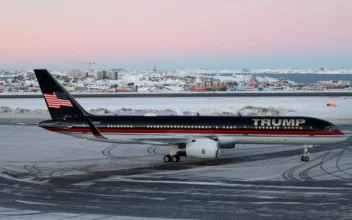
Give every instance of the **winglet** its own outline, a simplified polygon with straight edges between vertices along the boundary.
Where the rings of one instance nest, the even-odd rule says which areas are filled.
[[[87,120],[90,127],[94,136],[94,137],[102,139],[108,139],[104,137],[99,131],[90,119],[87,117]]]

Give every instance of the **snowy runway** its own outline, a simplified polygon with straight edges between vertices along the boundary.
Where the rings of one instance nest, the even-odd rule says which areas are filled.
[[[205,160],[183,157],[179,164],[166,164],[161,160],[168,152],[168,146],[111,144],[89,141],[47,131],[33,125],[23,125],[19,123],[15,125],[4,125],[0,127],[1,141],[0,169],[10,177],[28,181],[52,181],[52,178],[69,178],[73,175],[85,176],[94,173],[99,174],[99,179],[121,173],[130,175],[145,174],[155,176],[184,176],[189,174],[196,178],[217,177],[224,176],[233,180],[247,181],[252,180],[271,180],[280,181],[340,179],[352,177],[352,164],[347,161],[352,155],[352,149],[349,145],[349,141],[342,143],[337,146],[320,146],[314,147],[310,163],[301,163],[299,156],[302,150],[302,146],[290,145],[236,145],[236,149],[222,149],[220,159]],[[350,128],[350,126],[342,125],[342,130]]]
[[[161,158],[169,151],[167,147],[147,145],[116,145],[82,140],[46,131],[33,125],[37,119],[15,119],[6,121],[2,119],[0,129],[1,140],[0,149],[0,208],[0,218],[12,219],[25,214],[34,219],[44,217],[54,219],[70,218],[85,219],[109,218],[113,216],[122,219],[126,216],[141,217],[191,219],[230,219],[232,215],[244,219],[268,219],[284,217],[294,219],[303,212],[310,218],[315,219],[348,218],[352,217],[352,189],[350,183],[352,176],[352,139],[345,142],[335,146],[322,146],[312,149],[311,161],[303,164],[299,158],[302,150],[300,146],[276,145],[239,145],[234,149],[221,151],[221,158],[212,160],[201,160],[189,158],[182,158],[179,164],[165,164]],[[339,125],[343,131],[352,130],[351,125]]]

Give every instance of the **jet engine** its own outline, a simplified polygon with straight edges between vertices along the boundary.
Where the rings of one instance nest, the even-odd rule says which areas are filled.
[[[218,158],[220,154],[220,145],[218,141],[215,141],[211,139],[195,139],[188,143],[179,145],[178,147],[177,154],[179,156],[184,156],[196,158],[206,158],[210,159],[214,158]]]

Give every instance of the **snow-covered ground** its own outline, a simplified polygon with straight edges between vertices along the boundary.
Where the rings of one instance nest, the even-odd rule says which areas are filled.
[[[240,69],[220,70],[198,69],[172,70],[143,71],[139,70],[118,70],[118,79],[114,80],[102,79],[94,79],[94,73],[90,72],[88,78],[82,79],[75,79],[66,76],[66,71],[49,71],[57,77],[61,84],[71,87],[78,87],[81,89],[85,87],[90,88],[105,88],[111,91],[120,90],[135,90],[135,86],[138,86],[138,92],[179,92],[188,91],[193,87],[201,87],[219,84],[226,83],[231,87],[245,87],[255,82],[260,84],[265,83],[264,87],[277,87],[276,82],[281,81],[275,74],[352,74],[352,68],[331,69],[333,68],[322,68],[318,69]],[[7,83],[3,80],[2,84],[6,87],[3,92],[17,91],[19,87],[24,85],[28,87],[38,86],[33,70],[21,71],[12,72],[14,79],[8,78]],[[284,90],[290,90],[295,89],[291,86],[297,83],[293,81],[285,80],[281,83],[283,83]],[[11,75],[11,71],[1,75],[0,69],[0,75],[7,76]],[[270,77],[257,74],[270,73]]]
[[[138,215],[134,212],[120,214],[120,210],[137,210],[138,205],[145,213],[147,203],[154,207],[149,209],[152,213],[166,201],[179,201],[187,207],[188,203],[200,200],[199,204],[220,204],[224,207],[224,201],[237,205],[242,204],[259,207],[275,204],[301,210],[301,206],[324,207],[341,201],[342,207],[351,207],[345,204],[351,192],[350,185],[336,187],[333,181],[331,185],[324,184],[320,185],[320,180],[328,181],[344,179],[347,185],[350,177],[350,143],[334,146],[318,146],[313,149],[310,163],[302,163],[299,159],[302,146],[288,145],[236,145],[236,149],[222,150],[220,159],[209,161],[184,157],[179,164],[164,164],[161,157],[168,153],[168,148],[148,145],[114,145],[80,139],[44,130],[36,126],[13,122],[0,125],[1,148],[0,161],[1,193],[9,198],[2,198],[7,207],[0,207],[0,219],[37,219],[145,219],[126,215]],[[202,98],[82,98],[77,100],[88,110],[102,108],[127,114],[151,112],[176,114],[177,104],[182,111],[192,113],[199,112],[204,115],[228,113],[286,115],[305,115],[346,122],[352,118],[350,112],[352,105],[352,97],[214,97]],[[43,99],[0,99],[0,106],[8,106],[14,109],[18,108],[29,109],[23,113],[3,112],[0,116],[31,116],[36,109],[45,110],[46,106]],[[59,187],[54,184],[60,183],[60,179],[65,181],[76,180],[75,184]],[[327,214],[340,213],[340,205],[333,212],[327,207]],[[116,209],[117,212],[102,214],[103,209]],[[344,132],[350,132],[351,126],[341,126]],[[327,107],[326,103],[336,103],[336,108]],[[307,180],[311,182],[302,186],[297,184]],[[22,181],[16,184],[6,183],[13,180]],[[310,213],[316,215],[317,211],[309,207]],[[206,195],[213,198],[199,200]],[[256,181],[267,181],[259,186]],[[348,219],[350,212],[343,209]],[[36,115],[42,117],[43,113],[36,111]],[[316,202],[307,199],[316,197]],[[199,205],[194,205],[199,213]],[[289,184],[295,180],[294,186]],[[215,191],[221,187],[223,191]],[[159,184],[163,187],[153,187]],[[87,180],[86,176],[93,177]],[[37,183],[38,187],[31,183]]]
[[[194,97],[184,98],[165,97],[161,98],[77,98],[78,102],[87,110],[97,114],[112,113],[129,115],[136,114],[142,115],[150,113],[161,114],[177,114],[178,108],[187,115],[190,115],[198,113],[202,115],[236,115],[240,113],[243,115],[295,115],[317,117],[328,120],[339,120],[352,119],[351,109],[352,107],[352,97]],[[32,99],[0,99],[0,107],[9,107],[9,112],[4,108],[0,108],[0,115],[16,115],[20,116],[29,115],[39,115],[47,114],[44,99],[40,98],[34,98]],[[328,107],[326,103],[333,103],[337,105],[336,107]]]
[[[171,91],[175,92],[184,91],[185,86],[195,87],[201,84],[203,87],[206,81],[209,87],[211,80],[214,84],[218,83],[229,82],[236,82],[240,86],[248,85],[246,83],[255,81],[260,83],[264,83],[273,84],[279,80],[273,75],[272,77],[254,75],[242,73],[237,73],[230,76],[217,75],[213,76],[208,76],[203,74],[203,72],[193,71],[192,70],[186,71],[181,70],[173,71],[168,70],[166,71],[155,71],[157,72],[148,71],[124,72],[119,74],[119,80],[96,80],[95,82],[98,84],[108,84],[112,85],[117,84],[123,86],[129,83],[133,83],[139,86],[138,92],[161,91]],[[294,84],[296,83],[292,81],[288,81],[288,83]],[[159,90],[154,88],[159,85]],[[164,88],[160,88],[161,85]]]

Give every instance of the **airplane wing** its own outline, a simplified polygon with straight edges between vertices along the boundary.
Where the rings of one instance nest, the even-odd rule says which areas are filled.
[[[165,135],[167,136],[149,135],[151,136],[146,136],[138,137],[138,136],[131,138],[122,138],[116,139],[103,137],[106,139],[110,142],[115,142],[114,139],[117,142],[124,143],[128,144],[129,143],[150,144],[157,145],[174,145],[191,142],[192,140],[203,139],[208,139],[206,138],[212,139],[216,139],[216,137],[212,136],[183,136]],[[94,137],[98,138],[102,137],[96,136]]]
[[[142,144],[164,145],[168,145],[172,144],[172,145],[176,144],[187,143],[192,141],[193,137],[187,136],[181,136],[177,137],[173,136],[152,136],[148,137],[143,137],[130,139],[132,143],[133,142],[137,142],[136,141]]]
[[[131,142],[136,142],[136,141],[143,144],[165,145],[174,145],[179,144],[192,142],[190,141],[197,139],[212,138],[209,136],[210,137],[202,136],[167,136],[169,135],[163,136],[165,135],[161,136],[152,135],[149,137],[138,137],[131,139],[130,138]]]

